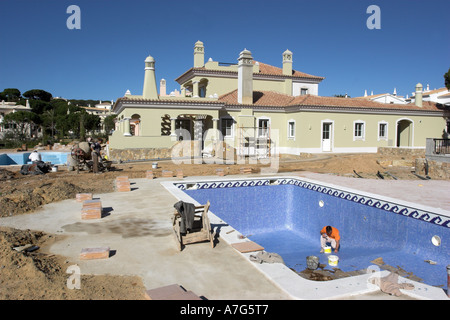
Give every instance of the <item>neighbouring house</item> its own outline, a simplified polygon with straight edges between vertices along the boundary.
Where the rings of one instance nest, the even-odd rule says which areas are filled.
[[[31,112],[32,110],[29,104],[29,100],[26,100],[26,104],[25,106],[18,104],[15,102],[5,102],[3,99],[0,104],[0,139],[3,138],[4,134],[9,131],[12,131],[13,128],[10,128],[9,125],[5,124],[4,121],[4,117],[9,113],[13,113],[19,111],[24,111]],[[31,136],[34,132],[38,130],[36,126],[29,126],[24,130],[26,130],[29,136]],[[16,124],[12,124],[13,126]]]
[[[211,154],[218,142],[223,142],[241,156],[264,158],[274,154],[377,152],[378,147],[411,148],[425,149],[426,138],[441,137],[446,124],[444,107],[437,103],[419,99],[422,92],[421,84],[416,87],[416,103],[396,104],[382,103],[363,98],[343,98],[318,96],[319,84],[325,78],[304,73],[293,69],[293,54],[288,49],[283,53],[281,68],[254,61],[250,50],[243,50],[239,55],[237,64],[222,64],[211,60],[204,63],[204,44],[199,41],[194,45],[194,66],[176,79],[180,86],[180,95],[158,94],[155,76],[155,59],[149,55],[145,61],[145,75],[142,95],[131,95],[129,91],[114,103],[113,112],[117,114],[116,130],[109,138],[109,150],[113,158],[118,157],[124,160],[131,157],[151,158],[169,156],[171,148],[182,140],[192,140],[198,147],[194,155]]]
[[[87,113],[97,115],[100,117],[100,128],[101,126],[100,132],[106,132],[104,122],[105,117],[115,114],[112,111],[112,107],[114,103],[113,101],[107,102],[109,101],[101,101],[93,107],[92,108],[89,104],[86,108],[86,106],[81,106]]]
[[[364,96],[359,98],[364,98],[373,101],[382,103],[397,104],[405,104],[407,103],[404,97],[400,96],[398,96],[395,88],[394,87],[394,91],[391,95],[391,93],[376,94],[367,95],[367,91],[366,90]]]

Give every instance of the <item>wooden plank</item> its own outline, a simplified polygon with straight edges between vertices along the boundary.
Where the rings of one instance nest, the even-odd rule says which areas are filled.
[[[145,293],[147,299],[148,296],[148,300],[164,300],[165,297],[174,295],[174,294],[186,292],[179,285],[175,284],[171,285],[165,286],[162,287],[148,290]]]
[[[242,242],[231,244],[232,247],[242,253],[258,251],[262,251],[265,248],[256,243],[251,241],[245,241],[247,242]]]
[[[147,290],[144,295],[147,300],[201,300],[201,298],[193,292],[184,290],[181,286],[174,284],[175,285],[170,285],[158,288]]]
[[[183,236],[182,235],[183,244],[187,244],[205,241],[209,241],[211,239],[209,239],[207,231],[203,230],[204,231],[199,231],[194,233],[190,233]]]
[[[185,291],[187,292],[179,293],[169,296],[165,297],[164,301],[165,300],[203,300],[191,291]]]

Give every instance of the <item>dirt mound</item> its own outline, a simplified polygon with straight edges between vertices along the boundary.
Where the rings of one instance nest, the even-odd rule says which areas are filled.
[[[40,248],[55,240],[54,236],[39,232],[0,227],[0,300],[24,300],[45,299],[52,300],[69,299],[73,300],[132,299],[143,299],[144,288],[141,278],[128,276],[105,276],[81,275],[80,289],[68,289],[67,280],[71,274],[66,273],[67,268],[73,264],[68,261],[63,257],[48,254],[40,249],[30,252],[23,251],[19,252],[13,248],[30,244]]]
[[[90,192],[98,192],[102,191],[107,192],[112,192],[112,182],[109,188],[107,183],[102,187],[97,187],[98,182],[90,182],[80,175],[77,179],[72,179],[68,177],[57,179],[52,179],[48,177],[30,177],[30,179],[19,178],[15,180],[8,179],[4,186],[0,187],[0,191],[2,196],[0,200],[0,217],[5,217],[23,213],[31,212],[44,205],[50,203],[68,199],[74,199],[77,193]]]
[[[15,173],[7,170],[5,169],[0,168],[0,181],[4,181],[12,179],[15,177]]]
[[[371,173],[375,174],[379,171],[384,171],[383,167],[377,163],[377,159],[374,157],[370,157],[366,155],[357,155],[353,156],[349,156],[333,157],[332,161],[328,161],[325,163],[323,168],[325,173],[331,172],[335,173],[346,174],[353,173],[353,169],[354,170],[359,173]]]

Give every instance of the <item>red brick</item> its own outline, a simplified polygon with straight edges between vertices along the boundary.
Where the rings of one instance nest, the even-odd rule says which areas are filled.
[[[163,170],[162,172],[162,176],[165,177],[173,177],[173,172],[168,170]]]
[[[93,193],[80,193],[76,194],[76,201],[78,202],[82,202],[86,200],[92,200],[93,195],[91,194]]]
[[[110,247],[100,247],[98,248],[83,248],[81,251],[80,255],[80,259],[84,260],[99,259],[105,259],[109,258],[110,251]]]

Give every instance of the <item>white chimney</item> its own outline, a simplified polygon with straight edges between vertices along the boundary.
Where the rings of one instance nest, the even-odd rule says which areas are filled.
[[[422,84],[418,83],[416,86],[415,97],[415,105],[419,107],[421,107],[423,106],[422,101],[422,91],[423,87]]]
[[[240,53],[238,60],[238,103],[243,104],[253,104],[253,59],[251,55],[251,52],[245,49]]]

